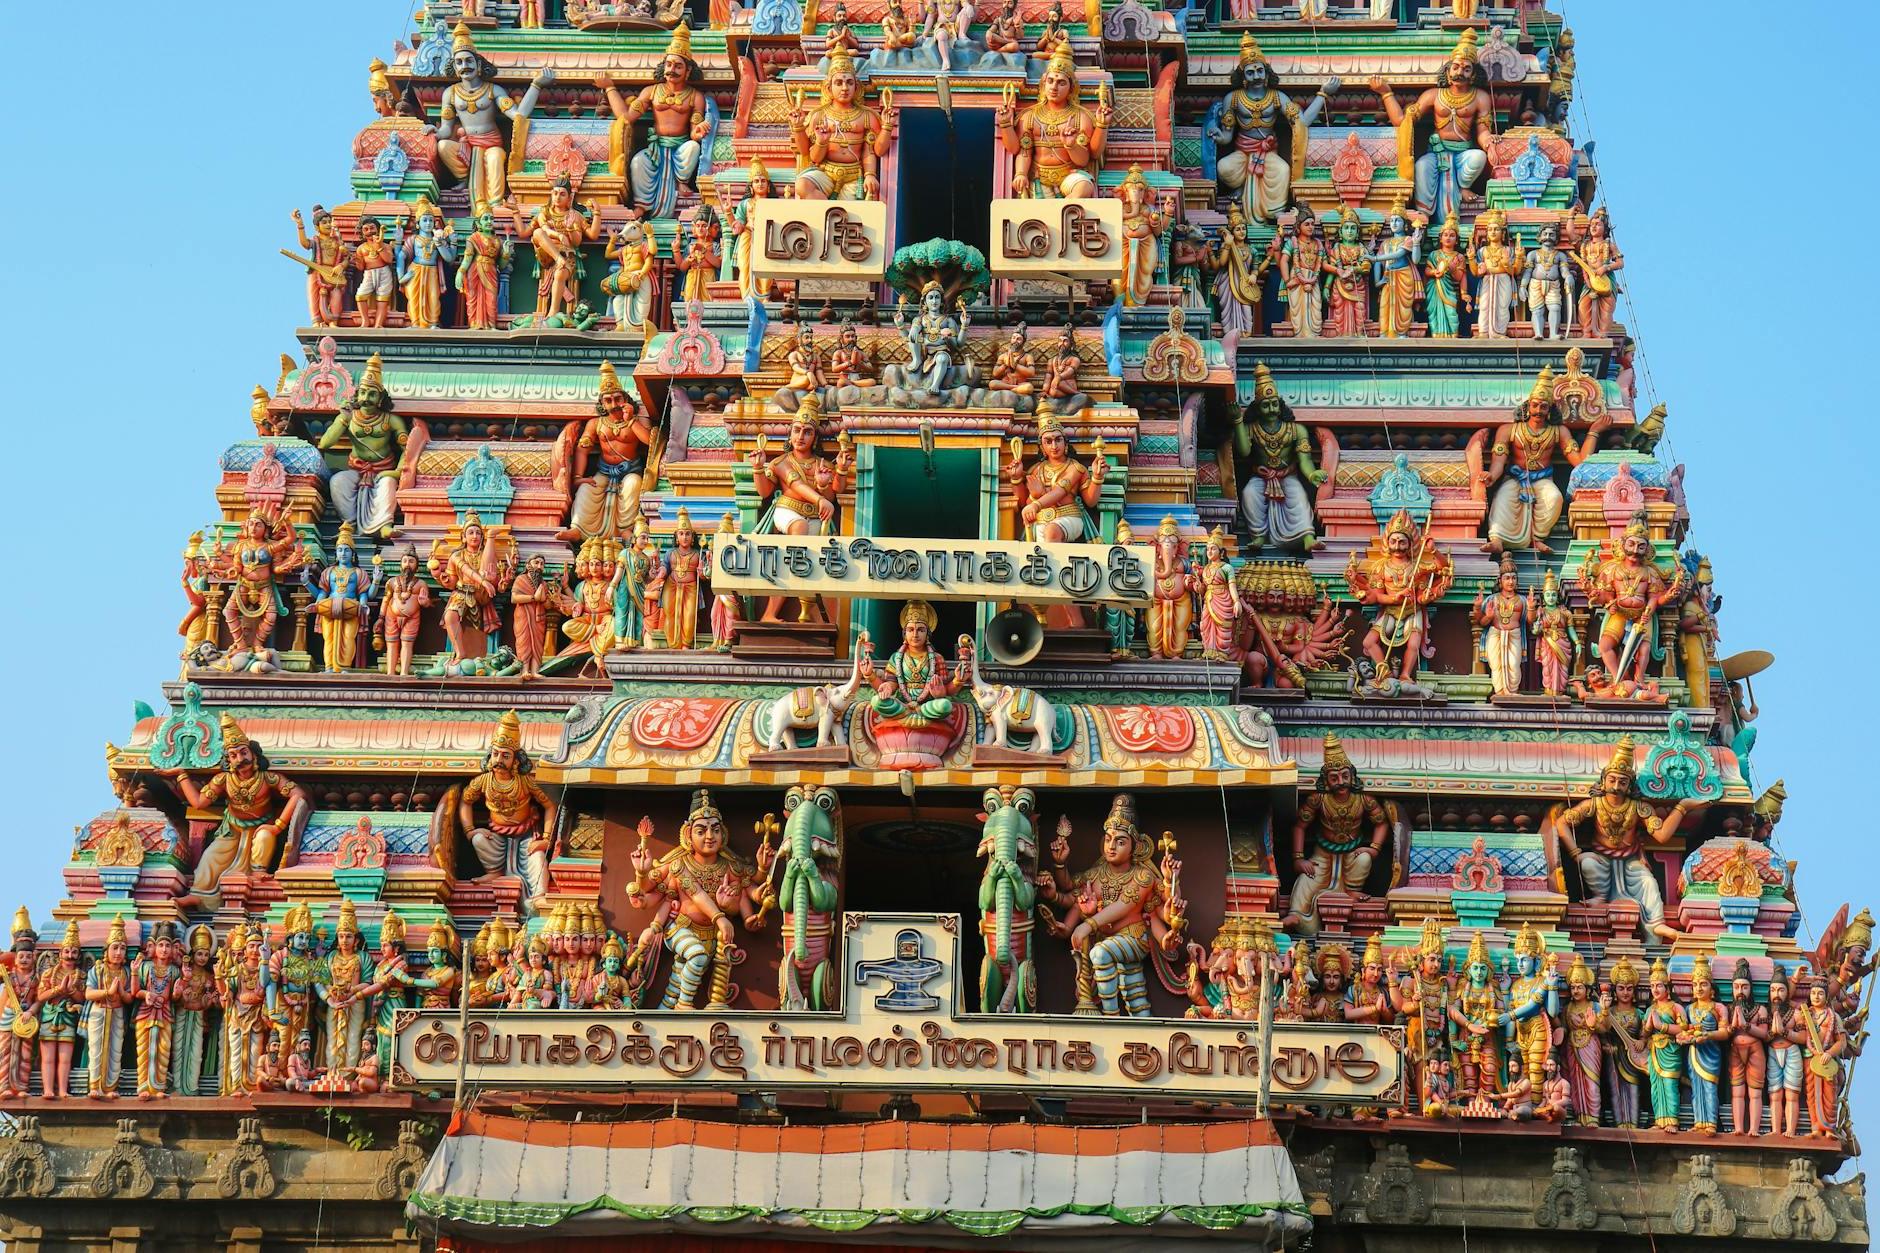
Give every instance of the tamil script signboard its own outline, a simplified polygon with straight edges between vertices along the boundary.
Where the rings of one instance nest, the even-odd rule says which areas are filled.
[[[874,201],[834,202],[765,198],[754,201],[749,227],[752,237],[750,264],[753,275],[760,279],[837,279],[870,281],[882,279],[888,262],[886,204]]]
[[[1151,546],[1006,541],[913,539],[837,536],[828,538],[769,534],[716,537],[712,554],[712,583],[716,592],[900,599],[1101,603],[1148,605],[1154,562]]]
[[[1082,279],[1106,279],[1120,276],[1123,252],[1123,206],[1118,199],[1102,198],[1082,200],[998,199],[991,203],[991,272],[997,276],[1031,278],[1053,276]]]
[[[890,1091],[972,1088],[1070,1096],[1093,1094],[1256,1102],[1268,1056],[1272,1100],[1327,1104],[1386,1104],[1401,1095],[1401,1033],[1364,1025],[1275,1024],[1264,1055],[1256,1023],[1239,1021],[961,1013],[958,1008],[973,990],[960,980],[958,915],[847,915],[843,920],[840,1012],[573,1011],[533,1010],[480,1011],[461,1024],[456,1014],[400,1010],[396,1017],[393,1083],[402,1089],[444,1089],[463,1075],[470,1083],[506,1089],[644,1088],[668,1090],[690,1086],[759,1091],[847,1086]]]

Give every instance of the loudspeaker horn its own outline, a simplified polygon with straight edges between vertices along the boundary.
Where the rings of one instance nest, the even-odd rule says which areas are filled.
[[[1032,611],[1020,606],[1000,612],[989,622],[986,649],[989,655],[994,661],[1006,666],[1022,666],[1034,659],[1042,649],[1044,641],[1044,628]]]

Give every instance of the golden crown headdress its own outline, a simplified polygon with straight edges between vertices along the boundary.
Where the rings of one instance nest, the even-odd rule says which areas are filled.
[[[599,392],[602,396],[613,393],[624,392],[615,367],[610,361],[603,361],[599,367]]]
[[[500,718],[489,745],[492,749],[501,748],[516,750],[521,748],[521,736],[519,716],[515,710],[505,712]]]
[[[690,62],[692,60],[691,33],[688,25],[683,21],[674,29],[664,53],[665,56],[678,56]]]
[[[452,54],[467,50],[474,53],[477,51],[470,28],[464,23],[460,21],[453,31],[451,48]]]
[[[937,613],[929,603],[923,600],[913,600],[907,602],[900,613],[898,623],[903,628],[916,623],[923,625],[930,631],[937,625]]]
[[[1513,950],[1518,956],[1539,957],[1544,954],[1544,945],[1540,936],[1534,929],[1531,923],[1524,923],[1513,942]]]
[[[1627,734],[1622,736],[1615,746],[1603,773],[1622,773],[1629,777],[1635,774],[1634,758],[1635,744],[1631,735]]]
[[[224,711],[219,718],[223,747],[225,752],[236,747],[249,746],[251,742],[234,717]]]

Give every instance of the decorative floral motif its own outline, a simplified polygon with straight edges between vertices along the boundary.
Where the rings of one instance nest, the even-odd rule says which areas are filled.
[[[1177,754],[1187,752],[1195,743],[1195,725],[1190,711],[1181,707],[1137,705],[1103,709],[1103,714],[1120,747],[1130,752],[1148,754]]]
[[[385,838],[373,829],[370,815],[361,815],[356,828],[341,838],[333,862],[335,869],[383,869],[387,863],[387,847]]]
[[[636,742],[646,748],[684,751],[697,749],[705,745],[726,712],[736,702],[723,698],[664,697],[647,700],[632,715],[630,733]]]

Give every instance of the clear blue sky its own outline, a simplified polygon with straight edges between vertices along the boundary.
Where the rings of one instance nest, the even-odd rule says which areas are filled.
[[[80,33],[60,5],[15,5],[3,20],[12,45],[14,119],[0,130],[0,227],[14,250],[0,313],[9,466],[0,503],[16,562],[0,629],[11,705],[5,878],[38,919],[56,902],[73,826],[110,807],[101,746],[128,734],[133,699],[160,702],[159,682],[176,671],[179,555],[189,531],[214,518],[218,453],[248,432],[248,391],[273,380],[305,312],[303,273],[274,252],[293,243],[290,208],[347,200],[350,139],[369,119],[365,63],[409,31],[404,0],[323,0],[317,5],[114,5],[100,28]],[[1858,729],[1870,723],[1875,628],[1875,369],[1873,265],[1860,260],[1876,186],[1855,135],[1869,129],[1880,9],[1839,5],[1831,27],[1795,28],[1746,3],[1685,4],[1576,0],[1565,14],[1579,39],[1578,135],[1594,137],[1646,357],[1640,387],[1671,404],[1670,445],[1686,463],[1696,545],[1714,557],[1726,651],[1768,647],[1780,660],[1755,686],[1764,711],[1754,765],[1762,781],[1785,777],[1791,797],[1777,843],[1799,869],[1806,920],[1818,928],[1848,895],[1880,907],[1870,836],[1872,754]],[[1856,1124],[1880,1136],[1880,1060],[1863,1064]],[[107,97],[73,75],[101,55],[116,67]],[[1717,93],[1730,82],[1755,86],[1738,98]]]

